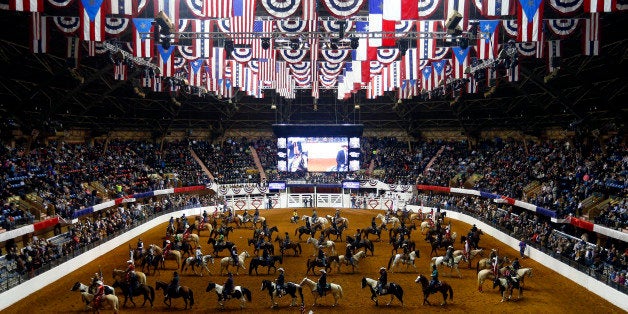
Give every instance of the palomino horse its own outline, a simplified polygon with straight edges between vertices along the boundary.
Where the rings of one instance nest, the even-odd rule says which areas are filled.
[[[428,280],[424,275],[420,275],[416,278],[415,282],[421,284],[424,297],[423,302],[424,306],[426,302],[429,305],[431,305],[428,299],[429,295],[440,291],[443,297],[443,303],[440,305],[447,305],[447,296],[449,292],[450,300],[453,300],[453,290],[451,286],[446,282],[442,281],[434,287],[435,288],[430,289]]]
[[[254,228],[253,222],[253,218],[252,215],[248,215],[245,217],[242,215],[237,214],[233,221],[236,223],[236,227]]]
[[[415,259],[419,258],[420,256],[419,250],[415,250],[415,251],[410,252],[408,258],[404,258],[404,254],[396,254],[390,257],[388,264],[388,270],[392,272],[394,272],[394,268],[398,263],[405,264],[407,269],[410,265],[414,267],[414,269],[418,271],[417,267],[414,263]]]
[[[197,233],[200,237],[200,232],[204,230],[207,230],[211,234],[214,229],[214,225],[213,224],[209,222],[203,223],[199,220],[197,220],[190,226],[190,230],[197,230]]]
[[[238,256],[238,264],[236,268],[236,274],[239,274],[239,268],[246,269],[244,265],[245,260],[250,257],[250,254],[246,251],[242,251]],[[220,275],[222,275],[224,270],[228,270],[229,265],[236,266],[235,262],[232,258],[231,256],[227,257],[222,258],[220,263],[221,267],[220,271]]]
[[[251,291],[244,287],[240,286],[235,286],[233,290],[226,300],[223,297],[223,292],[224,286],[211,282],[209,282],[205,292],[210,292],[214,289],[218,297],[218,302],[221,308],[224,308],[224,302],[231,299],[235,299],[240,300],[240,306],[242,310],[245,306],[246,302],[247,301],[251,302],[252,298]]]
[[[482,269],[492,269],[491,261],[490,258],[484,258],[480,260],[479,260],[476,266],[476,268],[478,272]],[[498,261],[498,268],[501,268],[504,263],[508,263],[511,261],[505,255],[503,258],[499,258]]]
[[[134,307],[137,306],[133,300],[133,296],[140,296],[140,295],[144,296],[144,301],[142,307],[146,305],[146,301],[150,301],[149,302],[152,308],[153,306],[153,302],[155,297],[155,293],[153,287],[148,285],[142,285],[144,284],[138,286],[133,289],[132,294],[128,283],[122,282],[116,280],[113,285],[113,287],[118,287],[122,290],[124,297],[123,307],[126,307],[127,298],[128,300],[129,298]]]
[[[454,256],[453,261],[454,262],[444,263],[445,256],[433,257],[431,260],[429,271],[430,270],[432,269],[432,265],[436,265],[438,267],[445,265],[449,267],[450,267],[450,276],[454,269],[458,272],[459,278],[463,278],[458,267],[459,263],[462,260],[463,256],[461,255],[457,255],[459,256]]]
[[[527,274],[527,277],[532,277],[532,268],[521,268],[517,270],[517,277],[522,288],[524,287],[524,279]]]
[[[381,220],[383,224],[392,224],[392,228],[395,228],[396,226],[400,225],[400,221],[399,218],[392,216],[386,218],[386,216],[380,213],[376,217],[376,219],[380,219]]]
[[[492,270],[488,269],[483,269],[478,272],[478,277],[477,281],[478,285],[478,290],[479,292],[483,292],[483,288],[482,286],[484,281],[488,279],[494,279],[494,275]]]
[[[325,249],[330,247],[331,253],[330,255],[336,255],[336,251],[335,244],[333,241],[329,240],[324,241],[323,243],[319,243],[317,239],[310,237],[305,243],[312,244],[317,252],[319,248]]]
[[[349,223],[347,218],[343,217],[339,217],[335,222],[338,227],[345,226],[343,227],[347,228],[349,227]],[[330,215],[326,215],[326,218],[330,221],[334,221],[335,218],[334,217]]]
[[[278,306],[277,302],[275,300],[276,297],[280,297],[285,294],[291,295],[292,300],[290,304],[290,307],[297,305],[296,300],[297,302],[297,292],[301,298],[301,305],[305,304],[304,303],[302,287],[292,282],[285,283],[285,292],[279,292],[275,283],[268,280],[263,280],[262,282],[261,291],[268,290],[269,295],[271,299],[271,304],[272,302],[271,308],[274,308]]]
[[[110,294],[108,295],[103,295],[102,300],[103,301],[100,301],[106,303],[113,309],[114,313],[118,313],[119,303],[118,297],[114,294]],[[92,303],[93,299],[94,299],[94,295],[87,292],[81,292],[82,301],[88,304]],[[93,308],[94,312],[98,312],[99,308]],[[101,304],[100,307],[102,307],[102,303]]]
[[[280,251],[283,257],[285,251],[291,249],[294,251],[294,256],[298,256],[302,253],[302,249],[300,243],[296,243],[291,241],[289,243],[285,243],[283,238],[277,236],[274,242],[278,242],[279,244]]]
[[[124,270],[117,269],[113,269],[113,278],[115,281],[118,277],[121,281],[125,281],[127,272]],[[135,271],[135,274],[140,285],[141,284],[146,284],[146,277],[145,273],[139,271]]]
[[[366,253],[365,251],[359,251],[351,257],[351,261],[346,260],[345,255],[340,255],[339,254],[337,262],[334,258],[334,260],[332,260],[338,264],[338,272],[340,272],[340,269],[342,265],[346,265],[351,267],[352,269],[352,273],[354,273],[356,268],[358,267],[358,263],[361,259],[365,257]]]
[[[453,256],[456,256],[461,255],[467,260],[468,264],[468,267],[470,270],[472,261],[477,255],[483,256],[483,249],[473,249],[475,250],[470,250],[468,253],[468,258],[464,257],[464,253],[463,250],[456,250],[453,252]]]
[[[190,310],[194,304],[194,298],[193,291],[189,287],[185,286],[181,286],[175,291],[168,291],[169,287],[168,283],[161,281],[156,281],[156,289],[158,292],[161,288],[164,292],[164,296],[165,298],[163,302],[165,304],[170,308],[171,304],[173,298],[183,298],[185,305],[185,309],[189,308],[188,307],[188,300],[190,304]]]
[[[177,234],[175,237],[175,239],[181,239],[186,242],[195,244],[195,247],[198,247],[200,244],[199,239],[199,235],[191,233],[187,234],[187,236],[184,234]]]
[[[210,255],[205,255],[201,257],[201,260],[200,265],[198,265],[198,263],[196,259],[196,257],[190,257],[186,258],[184,262],[182,263],[181,270],[182,274],[191,264],[192,268],[192,271],[196,274],[202,276],[203,276],[203,270],[207,271],[208,275],[211,275],[211,272],[208,267],[208,263],[214,264],[214,260],[212,256]],[[199,266],[200,270],[200,274],[196,272],[195,266]]]
[[[303,287],[308,287],[311,291],[314,297],[314,302],[312,306],[316,306],[318,298],[326,295],[326,292],[321,296],[317,290],[317,283],[305,277],[299,285]],[[334,307],[338,304],[338,300],[343,297],[343,290],[341,286],[337,284],[332,283],[328,283],[328,289],[327,287],[323,290],[330,290],[333,296],[335,301],[332,307]]]
[[[181,252],[177,250],[169,250],[169,252],[168,256],[165,256],[165,258],[172,257],[176,260],[177,264],[177,268],[178,270],[181,265]],[[152,247],[154,251],[154,254],[163,256],[163,252],[162,248],[154,244],[151,244],[150,247]],[[162,266],[163,269],[165,269],[165,260]]]
[[[434,225],[433,221],[430,219],[421,222],[420,226],[420,230],[422,234],[425,234],[424,230],[425,231],[429,231]]]
[[[493,281],[493,288],[498,287],[499,285],[500,292],[502,296],[502,298],[501,302],[502,302],[506,301],[505,296],[505,294],[508,290],[509,292],[508,300],[510,300],[514,289],[518,289],[519,291],[517,298],[518,299],[522,297],[523,289],[520,285],[518,280],[514,277],[510,283],[509,283],[508,279],[504,278],[495,278]]]
[[[367,277],[363,277],[361,283],[361,287],[364,288],[367,286],[370,288],[371,294],[371,300],[375,302],[376,306],[378,306],[378,296],[382,296],[385,295],[390,294],[390,300],[387,304],[389,307],[395,297],[400,301],[403,307],[403,288],[396,283],[392,282],[388,283],[387,286],[382,288],[382,292],[378,294],[378,281]]]

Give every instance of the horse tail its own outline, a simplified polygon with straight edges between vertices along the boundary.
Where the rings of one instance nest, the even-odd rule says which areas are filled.
[[[403,294],[404,294],[403,290],[401,286],[396,284],[395,286],[396,286],[398,293],[396,294],[401,303],[403,304]]]
[[[181,272],[182,274],[186,265],[186,261],[188,260],[185,260],[181,265]]]
[[[374,246],[373,242],[369,242],[369,249],[371,250],[372,254],[373,257],[374,255]]]
[[[190,289],[188,289],[189,293],[190,305],[191,308],[194,304],[194,298],[193,291]]]
[[[303,254],[302,253],[302,249],[300,243],[297,243],[297,247],[299,251],[299,255]]]
[[[153,287],[151,286],[147,286],[149,289],[150,296],[151,302],[151,306],[152,304],[152,303],[155,299],[155,291]]]
[[[250,290],[244,287],[242,287],[242,292],[247,300],[250,302],[252,301],[252,297],[251,292]]]
[[[451,285],[448,285],[449,294],[450,296],[450,300],[453,300],[454,293],[452,288]]]
[[[299,294],[299,295],[301,299],[301,304],[305,304],[304,303],[303,291],[302,286],[298,285],[296,285],[296,289]]]
[[[391,268],[391,267],[393,260],[395,257],[395,255],[392,255],[389,260],[387,268],[389,271]]]
[[[252,275],[252,270],[255,265],[253,265],[255,260],[256,259],[251,259],[249,266],[249,276]]]
[[[480,265],[479,267],[480,263],[480,261],[478,261],[476,265],[477,265],[476,268],[476,273],[479,273],[480,269]]]

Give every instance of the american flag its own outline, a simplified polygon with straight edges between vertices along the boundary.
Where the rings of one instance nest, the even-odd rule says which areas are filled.
[[[519,75],[520,71],[519,64],[515,65],[517,66],[507,68],[507,73],[508,81],[511,82],[515,82],[519,81]]]
[[[67,47],[66,54],[67,62],[72,68],[76,68],[78,66],[79,52],[80,45],[79,44],[79,38],[77,37],[67,37]]]
[[[584,12],[590,13],[605,12],[612,12],[617,10],[617,0],[584,0]]]
[[[418,58],[424,60],[428,60],[434,58],[436,47],[436,39],[431,36],[427,36],[424,34],[431,34],[437,32],[441,27],[443,21],[427,20],[423,21],[417,21],[417,28],[418,28],[422,38],[417,39],[418,54]]]
[[[446,12],[445,19],[448,19],[452,15],[455,10],[462,16],[462,18],[458,25],[460,26],[462,30],[468,30],[469,10],[469,5],[470,1],[466,0],[446,0]]]
[[[369,0],[368,30],[371,33],[369,37],[368,43],[370,47],[378,47],[382,45],[382,41],[381,34],[383,26],[383,0]]]
[[[153,78],[149,73],[149,71],[145,71],[145,72],[141,80],[141,86],[144,87],[152,87],[153,83]]]
[[[254,21],[253,32],[260,33],[258,38],[252,40],[252,57],[257,59],[259,62],[259,78],[264,82],[271,82],[274,78],[275,68],[274,64],[275,58],[274,42],[271,40],[270,32],[272,34],[274,23],[273,19],[268,21]],[[262,49],[262,38],[267,38],[269,45],[269,49]]]
[[[153,46],[151,37],[152,27],[153,27],[151,23],[154,19],[146,18],[134,18],[133,20],[134,30],[135,28],[133,39],[133,53],[135,57],[145,58],[149,58],[153,56]]]
[[[591,55],[596,56],[599,54],[599,50],[600,14],[598,13],[591,13],[590,19],[585,19],[585,33],[583,37],[583,45],[584,55]]]
[[[189,70],[189,75],[188,79],[191,86],[202,86],[202,79],[203,71],[202,69],[204,64],[203,59],[196,59],[196,60],[189,62],[190,69]]]
[[[110,0],[110,13],[114,15],[134,16],[138,12],[134,12],[134,8],[138,8],[137,0]]]
[[[155,0],[154,5],[154,11],[155,17],[162,10],[168,16],[170,20],[175,26],[178,25],[179,17],[179,10],[180,0]]]
[[[484,60],[497,58],[498,44],[498,27],[499,20],[479,20],[480,35],[477,41],[476,51],[478,58]]]
[[[452,51],[453,73],[453,77],[456,79],[461,79],[467,76],[464,72],[464,70],[469,64],[469,59],[468,57],[470,48],[468,47],[464,49],[457,47],[452,47]]]
[[[212,25],[213,21],[208,20],[194,19],[192,23],[192,31],[196,33],[205,33],[203,34],[197,34],[197,38],[193,40],[193,47],[194,55],[201,58],[209,58],[211,54],[212,45],[211,44],[210,34],[212,31]]]
[[[512,0],[481,0],[481,11],[482,15],[487,16],[499,16],[514,15],[514,5],[511,4]]]
[[[163,91],[162,78],[160,77],[155,77],[154,76],[152,85],[154,93],[155,92],[161,92]]]
[[[317,20],[317,1],[315,0],[302,0],[302,6],[303,4],[302,11],[303,15],[302,16],[304,21],[313,20]]]
[[[532,0],[528,1],[520,0],[521,5],[517,13],[517,23],[518,27],[517,42],[536,42],[542,40],[543,22],[544,2],[541,0]]]
[[[80,27],[82,35],[80,39],[87,41],[103,41],[105,34],[105,16],[104,12],[108,11],[106,7],[108,5],[102,0],[79,0],[79,7],[81,25]]]
[[[231,31],[236,37],[234,41],[237,44],[251,44],[251,39],[242,37],[251,37],[249,33],[251,33],[253,29],[253,24],[255,17],[256,0],[233,0],[233,16],[229,18]],[[238,35],[238,33],[247,33],[247,34]]]
[[[466,85],[466,89],[467,93],[474,94],[472,93],[477,93],[477,84],[476,80],[472,75],[469,76],[469,81]]]
[[[31,16],[31,29],[30,33],[31,41],[31,49],[33,53],[46,53],[48,44],[48,32],[46,18],[42,16],[40,12],[33,12]]]
[[[114,80],[126,80],[127,78],[127,65],[123,63],[118,64],[114,65]]]
[[[169,47],[168,49],[164,49],[162,45],[157,45],[158,55],[158,62],[159,68],[163,77],[170,77],[174,76],[174,59],[175,57],[171,54],[174,50],[174,46]]]
[[[213,54],[211,60],[211,73],[210,77],[214,80],[216,80],[216,85],[219,80],[224,78],[225,64],[225,51],[223,47],[213,47]]]
[[[44,10],[44,1],[42,0],[10,0],[9,3],[9,9],[12,10],[16,11],[37,12],[43,12]]]
[[[206,17],[217,18],[228,18],[233,16],[233,11],[232,2],[235,0],[203,0],[203,13]]]
[[[406,51],[406,55],[401,58],[404,63],[405,73],[405,80],[419,80],[419,66],[418,61],[419,59],[417,55],[417,48],[411,48]]]
[[[319,76],[318,54],[319,50],[319,38],[310,38],[309,41],[310,45],[310,49],[312,73],[311,82],[312,85],[311,94],[314,99],[318,99],[320,95]],[[316,17],[317,15],[315,12],[314,19],[308,21],[308,28],[312,33],[316,33],[318,30],[318,22]]]

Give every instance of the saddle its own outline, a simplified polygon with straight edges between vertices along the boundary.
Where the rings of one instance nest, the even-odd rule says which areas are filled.
[[[325,296],[327,291],[330,291],[331,289],[331,287],[329,283],[327,283],[321,290],[321,288],[317,283],[317,290],[319,291],[319,295],[322,292],[321,296]]]

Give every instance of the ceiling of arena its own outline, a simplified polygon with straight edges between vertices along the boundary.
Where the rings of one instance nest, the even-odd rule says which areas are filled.
[[[482,84],[475,93],[448,91],[445,95],[423,91],[409,99],[399,100],[398,91],[386,91],[383,96],[368,100],[366,89],[361,89],[344,99],[338,99],[336,89],[320,89],[319,100],[313,101],[311,89],[295,89],[294,100],[281,97],[272,89],[263,89],[264,98],[247,97],[245,92],[238,92],[230,99],[210,93],[170,92],[155,92],[140,85],[140,80],[146,72],[145,67],[136,64],[129,68],[126,80],[115,80],[111,53],[88,57],[85,42],[81,41],[78,66],[72,70],[67,59],[67,36],[49,20],[48,53],[33,53],[30,46],[30,13],[0,10],[0,114],[3,132],[12,128],[39,129],[88,128],[98,135],[112,130],[137,129],[159,132],[175,129],[208,128],[220,132],[229,129],[269,129],[273,123],[314,123],[318,124],[361,123],[368,129],[402,129],[415,136],[428,129],[459,129],[470,134],[482,130],[505,127],[532,133],[548,127],[602,129],[623,129],[627,110],[628,78],[628,37],[626,33],[628,10],[600,14],[600,35],[599,56],[583,56],[583,37],[585,33],[585,20],[592,16],[581,8],[570,14],[562,14],[550,8],[550,1],[545,1],[544,19],[578,19],[578,29],[567,37],[560,37],[546,29],[544,41],[561,39],[559,69],[551,73],[548,69],[548,51],[546,46],[543,58],[519,55],[519,81],[510,82],[501,68],[497,70],[497,79],[489,86]],[[48,0],[44,0],[44,16],[78,16],[76,0],[61,8],[52,6]],[[273,19],[260,2],[269,0],[257,0],[256,19]],[[335,20],[320,0],[317,12],[320,20]],[[351,19],[366,20],[369,15],[368,0]],[[105,39],[115,43],[132,41],[132,31],[125,31],[119,37]],[[439,0],[440,6],[430,20],[446,20],[442,11],[446,0]],[[188,11],[185,1],[181,1],[180,18],[196,18]],[[469,20],[484,19],[474,5],[470,5]],[[499,43],[506,43],[510,38],[499,23]],[[154,18],[152,3],[139,17]],[[300,7],[292,17],[301,17]],[[438,38],[437,45],[444,45],[444,39]],[[356,35],[353,28],[345,36]],[[409,48],[416,47],[416,41],[412,40]],[[462,36],[475,36],[470,32],[464,32]],[[421,35],[413,28],[415,38]],[[5,9],[7,0],[0,0]],[[275,36],[283,36],[275,30]]]

